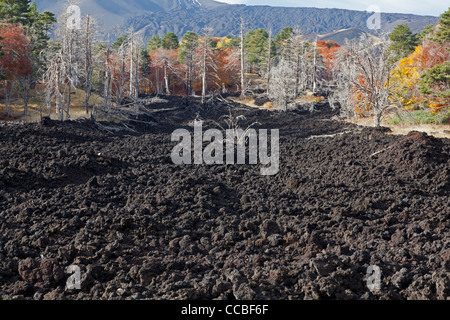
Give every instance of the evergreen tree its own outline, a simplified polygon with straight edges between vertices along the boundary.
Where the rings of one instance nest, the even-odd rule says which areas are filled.
[[[223,49],[226,49],[235,47],[239,47],[240,43],[240,38],[238,37],[232,37],[229,35],[227,35],[226,38],[230,40],[228,41],[223,41],[223,46],[222,44]]]
[[[389,38],[392,42],[388,50],[392,53],[392,57],[391,62],[394,63],[407,56],[413,52],[419,43],[419,37],[417,34],[413,34],[406,23],[404,24],[398,24],[389,36]]]
[[[151,57],[149,53],[148,49],[140,48],[141,52],[139,56],[140,56],[140,70],[144,77],[148,77],[151,73]]]
[[[153,52],[157,50],[158,49],[163,47],[163,40],[158,36],[160,35],[155,35],[148,41],[147,46],[147,48],[148,52]]]
[[[268,32],[261,28],[256,30],[250,30],[247,34],[245,38],[244,45],[246,51],[248,55],[247,61],[252,68],[260,69],[262,63],[265,59],[267,55],[267,49],[266,44],[269,38]]]
[[[437,41],[442,44],[450,42],[450,7],[446,12],[442,14],[438,25],[438,29],[435,34],[436,38]]]
[[[29,21],[29,16],[28,16],[30,9],[30,0],[0,0],[0,20],[11,23],[22,23],[23,25],[27,25]]]
[[[450,99],[450,62],[447,61],[442,64],[438,65],[426,70],[421,76],[420,87],[421,93],[430,96],[434,98],[443,98]]]
[[[29,38],[28,47],[28,53],[31,64],[32,72],[26,74],[17,78],[18,92],[22,97],[24,102],[24,112],[26,116],[28,112],[28,102],[30,98],[31,90],[36,84],[43,70],[42,66],[46,63],[43,59],[42,52],[47,48],[49,39],[48,34],[56,20],[54,14],[47,11],[40,13],[37,9],[36,2],[31,3],[29,0],[0,0],[0,20],[7,23],[18,24],[22,24],[25,35]]]
[[[38,54],[44,49],[46,48],[49,38],[48,34],[56,20],[55,15],[49,11],[45,11],[41,14],[37,9],[36,4],[34,1],[30,6],[27,14],[28,18],[28,24],[24,25],[25,29],[32,40],[31,44],[33,53]]]
[[[293,30],[291,27],[287,27],[283,29],[275,36],[275,42],[277,45],[281,45],[287,41],[291,36],[293,34]]]
[[[125,43],[129,41],[129,39],[128,35],[124,34],[116,39],[116,40],[112,46],[114,49],[118,49],[119,48]]]
[[[183,36],[181,43],[179,56],[179,60],[186,66],[185,76],[186,90],[186,94],[189,95],[192,93],[194,76],[195,62],[194,60],[195,52],[199,44],[199,35],[193,32],[189,31]]]
[[[199,36],[196,32],[188,31],[183,37],[181,41],[180,49],[179,58],[182,63],[186,63],[185,60],[189,60],[191,58],[194,51],[197,48],[198,44]]]
[[[172,32],[170,32],[166,34],[163,40],[163,48],[166,49],[178,49],[179,47],[179,42],[178,37]]]
[[[433,35],[434,29],[435,26],[430,24],[430,25],[425,26],[421,33],[420,32],[419,39],[420,41],[424,41],[426,39],[431,39],[432,35]]]

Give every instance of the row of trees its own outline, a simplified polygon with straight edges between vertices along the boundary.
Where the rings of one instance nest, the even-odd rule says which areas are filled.
[[[172,33],[167,34],[162,40],[157,34],[150,40],[147,47],[154,69],[152,73],[152,79],[157,91],[166,93],[179,92],[181,88],[189,95],[200,91],[203,99],[207,91],[221,90],[226,91],[235,88],[245,95],[249,88],[248,81],[244,75],[250,73],[255,74],[267,80],[267,92],[271,98],[275,100],[277,105],[285,108],[290,101],[298,97],[301,92],[307,89],[316,90],[321,82],[331,75],[331,53],[340,46],[333,42],[319,41],[313,44],[306,40],[299,29],[286,28],[281,31],[273,38],[272,32],[261,29],[246,31],[242,23],[240,37],[211,38],[211,29],[205,28],[201,34],[187,32],[179,43],[176,36]]]
[[[388,36],[374,43],[368,36],[342,46],[330,41],[307,41],[299,28],[285,28],[273,37],[271,30],[247,30],[242,20],[238,37],[213,38],[211,29],[205,27],[200,33],[188,32],[180,39],[172,32],[160,38],[157,34],[145,44],[139,36],[131,31],[112,42],[98,27],[93,16],[84,16],[76,27],[71,22],[72,6],[57,19],[50,12],[38,13],[35,4],[27,0],[0,0],[0,73],[6,112],[10,113],[10,105],[15,97],[23,98],[26,116],[32,90],[40,83],[45,89],[42,98],[49,111],[55,110],[60,120],[69,119],[73,89],[82,89],[85,93],[86,114],[96,106],[112,113],[117,106],[131,105],[138,111],[137,99],[141,93],[200,95],[204,104],[208,94],[230,91],[241,91],[242,97],[250,92],[248,73],[256,74],[264,80],[266,93],[276,106],[285,110],[305,91],[331,90],[330,103],[338,102],[347,116],[373,113],[375,125],[379,125],[385,110],[393,105],[409,108],[421,103],[432,107],[436,112],[449,106],[449,50],[450,10],[443,14],[437,26],[427,27],[421,35],[412,34],[406,25],[400,25]],[[100,99],[93,102],[93,92]],[[53,41],[48,36],[50,31],[54,33]]]
[[[10,114],[10,108],[14,95],[18,95],[24,100],[24,111],[26,116],[28,113],[28,105],[31,95],[31,91],[42,77],[45,67],[45,59],[42,53],[47,48],[48,40],[48,32],[52,29],[52,24],[56,21],[54,15],[49,12],[39,13],[35,4],[27,0],[2,0],[0,3],[0,46],[1,50],[0,59],[0,75],[3,92],[6,113]]]
[[[98,27],[93,16],[83,16],[80,25],[75,28],[71,23],[71,7],[57,19],[50,12],[38,13],[35,4],[28,0],[14,1],[8,0],[0,3],[1,34],[4,54],[0,58],[0,65],[3,78],[3,93],[7,114],[14,97],[24,98],[26,116],[31,90],[40,82],[45,89],[41,99],[49,110],[55,110],[60,120],[69,118],[73,89],[82,89],[85,93],[86,113],[95,105],[108,109],[111,113],[113,107],[136,101],[140,93],[201,95],[203,103],[209,93],[231,91],[242,91],[243,97],[248,91],[249,87],[246,75],[251,72],[267,79],[267,93],[283,108],[302,91],[308,88],[315,90],[321,80],[328,76],[331,68],[327,60],[330,49],[338,47],[335,43],[322,42],[311,44],[305,40],[298,29],[285,28],[275,36],[263,29],[246,30],[242,21],[240,35],[236,37],[215,38],[207,26],[201,33],[187,32],[180,41],[174,33],[168,33],[162,38],[156,35],[145,45],[140,37],[131,31],[111,43]],[[101,96],[101,101],[92,101],[92,93]],[[48,36],[50,30],[55,35],[52,41]]]
[[[348,43],[334,53],[333,70],[333,84],[335,88],[334,94],[330,98],[331,102],[338,101],[345,116],[364,115],[370,114],[374,116],[374,125],[379,126],[386,110],[390,108],[410,109],[425,108],[431,108],[431,112],[440,112],[447,113],[450,109],[450,9],[442,15],[439,23],[435,26],[429,26],[420,34],[413,34],[406,24],[398,25],[388,37],[383,37],[377,44],[367,38]]]

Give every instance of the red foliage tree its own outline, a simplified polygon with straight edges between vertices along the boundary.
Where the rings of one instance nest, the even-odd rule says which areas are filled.
[[[221,88],[224,91],[228,91],[233,85],[237,84],[240,80],[239,76],[240,68],[240,61],[238,55],[233,52],[231,48],[228,48],[224,50],[219,50],[215,51],[214,59],[215,59],[217,67],[217,78],[216,85],[212,88],[215,89]]]
[[[0,41],[4,55],[0,57],[0,65],[2,72],[7,78],[8,80],[12,80],[17,77],[26,75],[32,72],[31,60],[29,54],[30,54],[29,45],[29,39],[25,34],[23,27],[20,25],[7,24],[0,27],[0,35],[2,38]]]
[[[318,41],[317,44],[319,54],[323,57],[324,62],[326,63],[327,73],[327,78],[330,79],[331,73],[331,71],[333,67],[334,55],[338,49],[339,49],[340,45],[333,41]]]
[[[153,74],[158,94],[162,91],[167,94],[171,94],[171,83],[173,90],[173,83],[170,82],[173,81],[174,76],[176,76],[178,72],[178,53],[176,49],[168,49],[160,48],[155,51],[150,53],[152,64],[152,74]]]
[[[0,27],[0,45],[4,54],[0,58],[0,72],[6,79],[2,80],[4,97],[5,97],[5,110],[7,115],[10,115],[10,107],[15,81],[20,77],[22,77],[32,73],[32,68],[29,45],[30,39],[26,36],[22,25],[6,24],[1,26]]]

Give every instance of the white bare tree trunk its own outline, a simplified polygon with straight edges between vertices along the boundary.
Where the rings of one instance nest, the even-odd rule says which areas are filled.
[[[246,94],[246,90],[247,90],[245,82],[245,58],[244,37],[244,22],[243,18],[241,18],[240,31],[240,52],[241,66],[240,70],[241,86],[241,98],[244,98]]]
[[[209,30],[205,29],[204,36],[203,52],[202,61],[202,76],[201,74],[202,80],[202,98],[201,103],[204,104],[206,95],[206,90],[207,82],[206,84],[207,68],[207,64],[208,44],[208,31]]]
[[[317,92],[316,91],[317,83],[317,43],[318,39],[317,36],[314,45],[314,52],[313,69],[313,93]]]
[[[289,62],[282,57],[278,64],[272,68],[271,73],[271,82],[269,88],[269,97],[277,108],[287,111],[288,106],[289,102],[295,99],[295,83],[293,80],[295,77],[295,73],[291,66]]]
[[[92,89],[93,62],[92,48],[93,42],[93,35],[95,31],[93,27],[92,19],[88,14],[86,17],[84,37],[85,37],[84,51],[85,73],[84,78],[85,76],[84,90],[85,88],[85,100],[86,114],[89,114],[90,100]]]

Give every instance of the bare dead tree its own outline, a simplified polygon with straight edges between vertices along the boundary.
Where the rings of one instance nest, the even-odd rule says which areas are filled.
[[[108,116],[111,112],[111,92],[113,76],[111,73],[110,62],[110,58],[112,50],[110,43],[110,37],[108,33],[108,40],[106,44],[105,43],[104,58],[104,75],[105,73],[104,82],[104,99],[103,106],[107,111]]]
[[[94,20],[91,16],[87,15],[84,20],[84,24],[82,32],[82,38],[84,41],[83,45],[82,50],[84,61],[84,73],[82,74],[84,91],[85,91],[85,100],[86,114],[89,114],[90,100],[93,84],[92,79],[94,66],[94,62],[93,47],[97,31],[96,28],[96,24]]]
[[[273,102],[276,107],[280,108],[285,111],[287,111],[288,105],[291,101],[295,99],[295,72],[288,61],[283,57],[282,57],[278,64],[272,68],[270,77],[271,81],[269,87],[269,97]]]
[[[210,35],[212,31],[212,28],[206,27],[202,31],[202,35],[203,37],[194,55],[194,60],[197,67],[196,68],[199,72],[199,77],[201,81],[202,93],[202,104],[206,103],[205,102],[206,96],[208,89],[208,81],[214,81],[217,77],[217,66],[214,58],[214,54],[211,46],[209,42],[210,40]]]
[[[294,98],[297,98],[301,89],[305,89],[307,85],[307,77],[308,69],[306,55],[306,41],[299,27],[295,27],[285,46],[282,54],[284,58],[289,65],[292,69],[294,73]]]
[[[65,69],[63,55],[63,50],[59,49],[58,51],[52,52],[47,61],[47,69],[43,77],[43,81],[46,85],[45,95],[45,99],[48,110],[49,115],[51,114],[52,106],[53,104],[55,106],[58,119],[62,121],[64,120],[64,106],[63,102],[64,98],[62,92],[62,88],[64,84],[65,74]]]
[[[80,83],[79,79],[80,77],[80,71],[79,67],[82,61],[81,58],[81,53],[80,51],[81,47],[79,43],[81,39],[80,34],[80,30],[68,28],[67,25],[63,25],[66,26],[62,28],[62,45],[63,53],[62,57],[64,61],[65,69],[66,72],[65,77],[65,81],[67,84],[63,90],[67,91],[66,107],[64,110],[66,114],[66,118],[70,120],[70,111],[71,105],[72,89],[78,87]]]
[[[126,85],[129,79],[129,69],[127,65],[129,56],[129,39],[127,38],[115,49],[110,58],[110,64],[111,85],[112,83],[111,92],[111,96],[115,103],[119,105],[123,102],[127,90]]]
[[[240,79],[241,85],[241,98],[244,98],[246,94],[247,88],[246,89],[245,74],[246,67],[245,56],[244,40],[245,34],[244,35],[245,27],[244,20],[241,16],[240,31],[240,58],[241,64],[240,71],[240,75],[241,81]]]
[[[268,45],[267,52],[267,75],[267,95],[269,91],[270,78],[270,76],[272,65],[272,28],[270,28],[269,31]]]
[[[170,94],[169,77],[169,72],[175,72],[174,67],[176,60],[176,55],[174,51],[170,49],[159,48],[155,51],[153,55],[154,59],[152,60],[152,64],[157,70],[157,79],[159,76],[159,70],[162,70],[165,92],[166,94]]]
[[[316,35],[316,39],[314,43],[314,49],[313,54],[314,52],[313,65],[313,93],[315,93],[317,88],[317,45],[318,39]]]
[[[47,63],[46,67],[46,71],[43,77],[44,82],[46,85],[46,104],[51,111],[53,102],[56,108],[56,112],[59,120],[63,121],[65,118],[70,119],[70,112],[72,88],[76,88],[79,84],[80,71],[79,67],[81,60],[81,31],[72,27],[70,21],[71,17],[70,12],[66,11],[58,17],[57,27],[55,32],[56,38],[55,46],[50,46],[45,53]]]
[[[375,44],[364,36],[358,41],[348,42],[346,46],[342,47],[338,52],[336,60],[335,73],[335,80],[337,87],[337,91],[335,98],[340,102],[343,112],[347,114],[357,111],[365,110],[371,112],[374,117],[374,126],[380,126],[385,111],[390,105],[390,100],[392,93],[391,89],[392,85],[390,79],[393,66],[389,62],[389,41],[385,36],[380,43]]]

